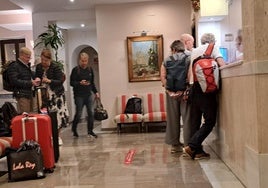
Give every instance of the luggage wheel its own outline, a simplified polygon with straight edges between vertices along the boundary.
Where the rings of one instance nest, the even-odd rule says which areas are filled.
[[[53,173],[54,172],[54,168],[49,168],[51,169],[45,169],[44,171],[47,173]]]

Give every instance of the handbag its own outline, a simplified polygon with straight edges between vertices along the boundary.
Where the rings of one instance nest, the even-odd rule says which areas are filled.
[[[13,151],[10,149],[7,156],[8,168],[8,177],[10,182],[17,181],[35,179],[44,178],[45,176],[43,162],[43,158],[40,146],[37,142],[31,140],[27,140],[22,143],[21,147],[17,150]]]
[[[95,99],[94,112],[94,119],[100,121],[107,119],[108,119],[108,114],[106,109],[104,109],[102,104],[99,98],[97,98]]]

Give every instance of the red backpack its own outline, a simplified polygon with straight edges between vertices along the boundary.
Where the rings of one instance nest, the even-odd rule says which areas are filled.
[[[217,91],[219,88],[219,68],[217,63],[214,58],[210,57],[214,47],[214,43],[210,43],[205,52],[202,56],[200,56],[193,61],[193,68],[194,82],[198,82],[201,88],[204,93],[209,93]]]

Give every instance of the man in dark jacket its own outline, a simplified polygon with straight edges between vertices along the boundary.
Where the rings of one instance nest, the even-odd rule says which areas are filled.
[[[77,125],[79,122],[82,114],[83,106],[86,106],[87,110],[88,119],[87,120],[88,136],[91,138],[97,138],[97,136],[93,131],[94,116],[93,118],[94,113],[92,109],[93,102],[92,99],[92,93],[94,93],[95,97],[99,98],[99,95],[95,86],[94,79],[94,74],[92,69],[89,64],[89,57],[87,53],[82,52],[79,56],[79,61],[78,66],[74,67],[72,70],[70,78],[70,84],[73,88],[74,97],[74,101],[76,106],[76,110],[75,115],[73,120],[72,129],[73,135],[74,137],[78,137],[77,129]]]
[[[14,87],[13,96],[16,98],[17,102],[17,109],[18,113],[28,112],[28,113],[33,111],[34,107],[33,92],[33,88],[34,86],[38,86],[40,83],[40,79],[38,78],[34,80],[32,79],[33,77],[31,69],[29,60],[31,59],[31,52],[28,48],[24,47],[22,47],[19,52],[19,56],[18,60],[10,65],[11,66],[9,70],[8,71],[9,78],[11,83]]]

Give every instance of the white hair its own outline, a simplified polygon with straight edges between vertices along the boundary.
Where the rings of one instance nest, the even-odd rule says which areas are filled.
[[[201,44],[211,43],[215,43],[216,42],[214,34],[210,33],[204,33],[201,38]]]

